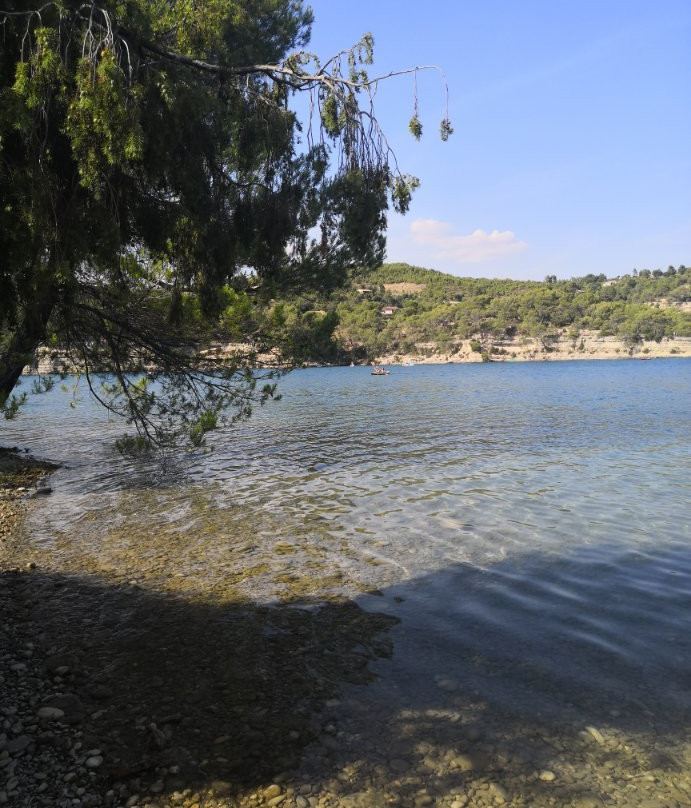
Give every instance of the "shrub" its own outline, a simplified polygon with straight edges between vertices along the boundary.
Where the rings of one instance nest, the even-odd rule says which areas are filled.
[[[214,429],[217,427],[217,414],[212,411],[204,411],[200,416],[196,423],[194,423],[190,429],[189,434],[190,441],[194,446],[198,447],[204,444],[204,437],[205,433]]]
[[[115,446],[118,452],[124,456],[135,457],[142,457],[151,453],[154,449],[154,445],[150,440],[143,436],[124,436],[115,441]]]

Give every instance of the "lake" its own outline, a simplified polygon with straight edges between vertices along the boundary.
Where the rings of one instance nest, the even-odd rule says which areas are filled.
[[[143,592],[160,592],[185,602],[261,608],[264,614],[356,607],[382,621],[362,644],[350,635],[348,653],[362,656],[361,677],[314,674],[326,696],[308,709],[311,734],[300,741],[286,776],[308,805],[562,805],[681,806],[691,804],[691,534],[689,515],[691,360],[673,359],[393,367],[387,377],[373,377],[366,367],[307,369],[294,372],[279,383],[283,398],[257,411],[248,423],[208,434],[210,448],[156,462],[138,463],[118,457],[111,445],[124,430],[87,398],[71,409],[71,394],[58,390],[32,398],[18,419],[3,425],[2,440],[65,465],[52,476],[53,495],[37,504],[30,517],[30,541],[56,565]]]

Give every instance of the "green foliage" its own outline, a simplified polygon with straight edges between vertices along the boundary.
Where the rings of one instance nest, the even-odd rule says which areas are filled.
[[[337,99],[332,95],[328,95],[323,101],[321,109],[321,119],[326,133],[333,138],[337,137],[340,134],[341,128],[339,123],[340,113]]]
[[[124,169],[138,161],[142,154],[143,140],[136,97],[139,88],[128,89],[125,76],[112,50],[105,48],[96,66],[88,58],[80,59],[75,72],[76,87],[67,109],[64,131],[70,137],[74,158],[77,164],[81,184],[93,191],[98,198],[102,180],[109,175],[115,166]]]
[[[149,439],[144,436],[137,435],[135,436],[125,435],[115,441],[115,446],[118,452],[123,455],[135,458],[148,456],[156,449],[155,444]]]
[[[53,389],[55,383],[55,379],[49,376],[42,376],[33,380],[32,389],[32,394],[36,395],[46,393]]]
[[[212,411],[203,411],[200,415],[196,422],[192,425],[189,431],[190,442],[197,447],[203,445],[204,441],[204,437],[206,433],[217,428],[218,424],[218,414]]]
[[[264,356],[285,364],[336,358],[337,312],[313,299],[310,310],[299,298],[336,289],[354,264],[372,268],[383,260],[387,207],[406,211],[418,180],[399,173],[370,105],[377,85],[367,77],[374,51],[372,34],[325,62],[303,50],[309,39],[313,13],[298,0],[149,0],[25,3],[10,1],[0,11],[0,395],[10,417],[16,413],[23,397],[8,398],[37,347],[49,344],[83,370],[87,383],[111,411],[122,415],[139,430],[143,443],[123,446],[129,450],[163,442],[173,428],[197,441],[204,438],[203,413],[227,410],[232,421],[274,395],[273,386],[260,386],[250,368]],[[313,137],[311,120],[300,122],[290,105],[301,90],[311,95],[319,134]],[[210,345],[243,343],[244,348],[222,362],[210,360]],[[103,388],[93,381],[97,371],[112,374]]]
[[[546,351],[552,351],[555,339],[565,335],[576,349],[583,350],[579,337],[582,330],[593,330],[619,337],[631,346],[643,341],[691,335],[691,315],[673,306],[689,297],[689,274],[686,266],[658,275],[645,271],[610,282],[602,274],[560,281],[552,275],[542,282],[463,278],[404,264],[387,264],[372,270],[356,269],[351,273],[351,288],[337,294],[333,302],[340,321],[336,332],[346,353],[372,358],[387,353],[414,353],[416,344],[434,344],[436,350],[450,352],[459,341],[471,338],[470,349],[481,354],[486,344],[516,337],[527,337],[538,340]],[[383,317],[380,311],[384,305],[397,307],[392,317]],[[650,304],[662,299],[670,302],[670,308],[656,308]],[[392,284],[406,284],[419,287],[403,291],[391,288]],[[373,289],[372,294],[360,295],[357,288]],[[489,345],[490,353],[502,349]]]
[[[20,409],[26,402],[28,397],[26,392],[23,392],[19,395],[11,395],[3,404],[3,414],[5,419],[10,420],[15,418]]]
[[[391,183],[391,194],[393,206],[396,211],[403,214],[407,213],[412,197],[413,192],[419,187],[420,183],[418,178],[408,175],[398,175]]]
[[[420,140],[423,130],[422,124],[417,116],[414,116],[410,121],[408,126],[410,133],[414,136],[416,140]]]

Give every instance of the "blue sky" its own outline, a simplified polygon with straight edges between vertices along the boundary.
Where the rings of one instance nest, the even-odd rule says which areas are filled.
[[[369,30],[375,37],[375,64],[369,75],[422,64],[438,64],[446,70],[451,92],[450,116],[456,132],[446,144],[437,137],[443,110],[443,89],[433,73],[418,77],[423,137],[418,143],[406,131],[412,108],[412,80],[405,76],[382,84],[377,97],[377,113],[404,171],[420,177],[422,184],[406,217],[390,215],[387,259],[430,267],[460,275],[541,279],[551,273],[563,278],[594,272],[614,276],[638,269],[691,263],[691,1],[685,0],[511,0],[311,0],[315,16],[311,49],[323,57],[353,43]]]

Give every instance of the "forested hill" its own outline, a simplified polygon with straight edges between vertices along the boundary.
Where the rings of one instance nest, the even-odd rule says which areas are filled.
[[[314,308],[334,312],[338,318],[337,335],[344,353],[358,359],[394,354],[414,355],[424,346],[437,352],[452,353],[462,340],[476,339],[488,353],[496,343],[530,337],[547,350],[551,340],[567,337],[575,342],[582,332],[619,337],[629,350],[646,340],[691,336],[691,274],[688,267],[635,271],[630,275],[608,280],[605,275],[590,275],[564,280],[551,276],[542,282],[463,278],[404,264],[388,264],[371,271],[353,270],[348,285],[328,298],[312,301]]]

